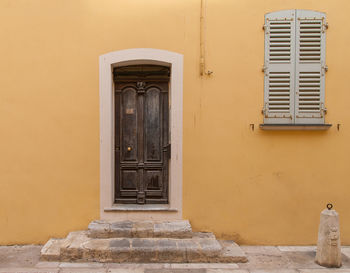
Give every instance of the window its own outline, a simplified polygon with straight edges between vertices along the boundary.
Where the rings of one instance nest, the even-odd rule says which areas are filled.
[[[325,60],[325,43],[326,17],[324,13],[306,10],[284,10],[266,14],[264,27],[265,33],[264,94],[264,124],[324,124],[324,117],[326,110],[324,103],[325,93],[325,73],[326,69]]]

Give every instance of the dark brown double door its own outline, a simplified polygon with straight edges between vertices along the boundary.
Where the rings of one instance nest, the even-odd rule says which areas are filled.
[[[168,164],[170,156],[169,127],[169,68],[160,66],[142,65],[144,66],[130,66],[117,68],[114,70],[115,92],[115,203],[140,204],[164,204],[168,203]]]

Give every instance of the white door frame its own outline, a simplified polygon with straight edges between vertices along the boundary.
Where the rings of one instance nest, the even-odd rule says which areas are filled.
[[[117,51],[101,55],[99,59],[100,69],[100,218],[104,220],[149,220],[182,219],[182,133],[183,121],[182,117],[183,111],[183,55],[168,51],[156,49],[138,48],[140,49],[130,49]],[[113,68],[133,64],[155,64],[169,66],[171,71],[169,91],[170,93],[170,124],[171,158],[169,162],[169,204],[165,205],[136,205],[114,204],[114,113],[114,93]]]

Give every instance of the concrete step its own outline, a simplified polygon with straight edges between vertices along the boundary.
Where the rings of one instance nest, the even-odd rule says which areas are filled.
[[[218,262],[223,263],[244,263],[248,261],[247,257],[243,250],[233,241],[229,240],[218,240],[222,247],[222,250],[219,256]]]
[[[131,238],[127,237],[123,238],[92,238],[88,236],[90,232],[84,231],[70,233],[66,239],[52,239],[43,247],[40,259],[50,261],[81,262],[115,262],[120,263],[124,262],[133,263],[184,263],[223,262],[227,263],[246,262],[247,259],[243,251],[234,243],[230,241],[217,241],[214,235],[210,233],[193,233],[191,238],[180,239],[178,238]]]
[[[90,223],[88,227],[88,236],[91,238],[192,238],[192,229],[190,224],[188,220],[166,221],[128,221],[110,222],[98,220]]]
[[[41,259],[42,259],[46,261],[59,261],[60,259],[60,250],[65,240],[66,239],[50,239],[44,246],[41,250]]]

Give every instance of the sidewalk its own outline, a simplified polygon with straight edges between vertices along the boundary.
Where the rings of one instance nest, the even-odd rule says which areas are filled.
[[[280,247],[266,246],[241,246],[248,256],[249,262],[245,263],[231,264],[128,264],[112,264],[90,263],[69,263],[47,262],[40,262],[39,257],[41,246],[4,246],[0,247],[0,273],[6,272],[11,273],[15,272],[62,273],[86,273],[108,273],[195,273],[278,273],[312,273],[345,272],[350,273],[350,247],[342,247],[343,257],[343,266],[339,269],[329,269],[321,267],[314,263],[315,252],[316,248],[314,246],[306,247],[278,246]]]

